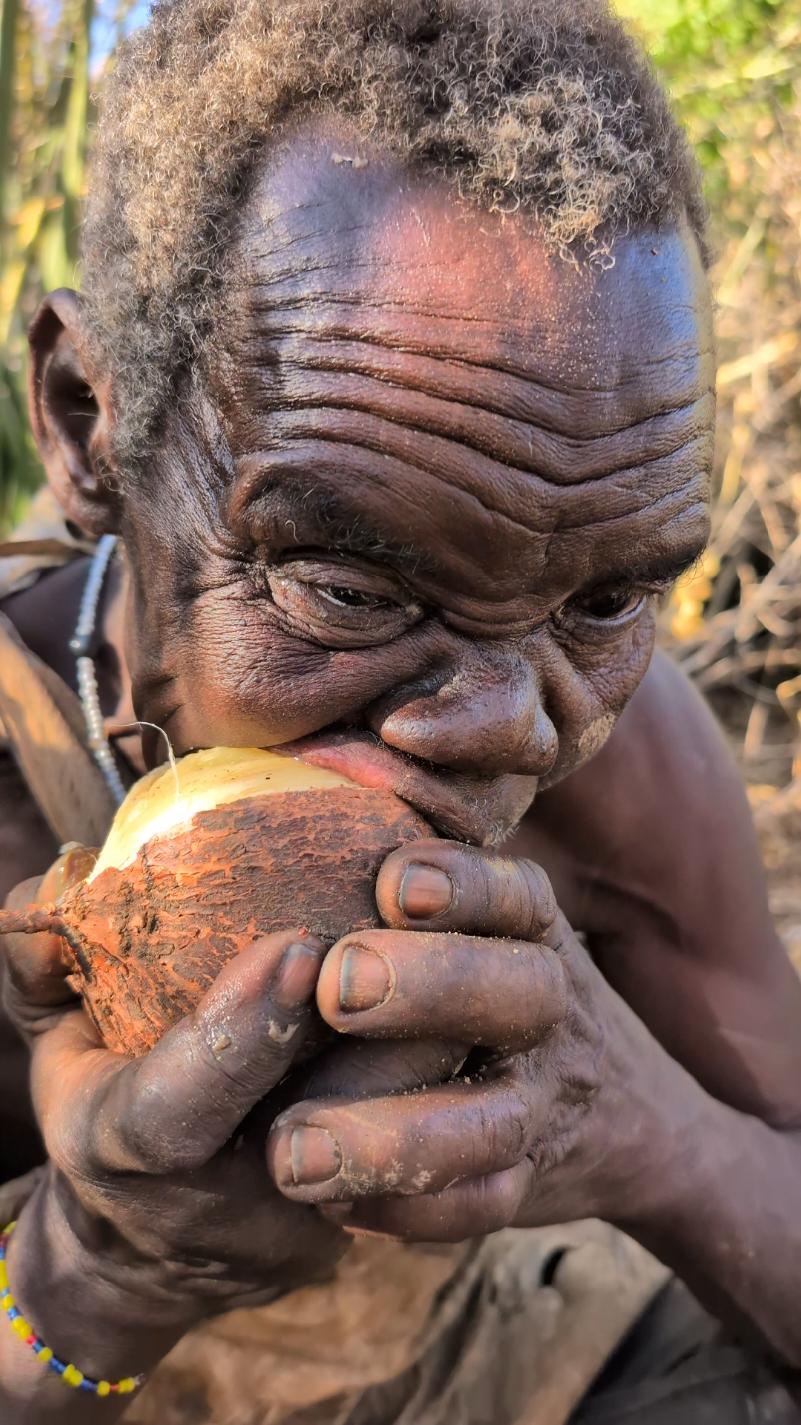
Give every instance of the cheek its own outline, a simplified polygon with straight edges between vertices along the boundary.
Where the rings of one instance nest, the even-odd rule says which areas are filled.
[[[604,639],[594,644],[574,644],[560,649],[544,689],[549,714],[559,733],[559,755],[555,767],[545,780],[543,786],[555,784],[599,752],[647,671],[654,645],[654,618],[648,611],[638,622],[619,636]]]
[[[577,746],[578,754],[581,762],[587,761],[601,750],[606,741],[611,734],[616,722],[615,716],[610,713],[601,716],[591,722],[581,733],[578,739]]]
[[[389,644],[356,651],[331,651],[288,633],[277,625],[259,602],[203,598],[192,609],[191,624],[176,641],[171,661],[176,673],[176,698],[182,703],[169,730],[178,750],[196,745],[273,745],[306,735],[337,722],[358,720],[365,707],[407,679],[418,677],[436,655],[437,634],[432,630],[417,629]]]

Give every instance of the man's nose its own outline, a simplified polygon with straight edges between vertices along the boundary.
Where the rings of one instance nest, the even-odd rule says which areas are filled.
[[[368,718],[371,728],[387,744],[409,754],[458,771],[486,774],[511,773],[543,777],[553,766],[558,752],[558,734],[545,709],[539,679],[533,663],[517,652],[484,651],[479,656],[475,651],[465,663],[446,672],[436,690],[417,693],[411,687],[406,701],[399,692],[371,709]]]

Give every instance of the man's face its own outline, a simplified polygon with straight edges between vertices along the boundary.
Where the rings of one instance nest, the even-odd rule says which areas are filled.
[[[508,835],[542,784],[558,781],[599,749],[646,670],[653,644],[653,599],[698,555],[705,541],[713,417],[713,359],[706,286],[692,239],[678,231],[619,239],[611,271],[579,267],[549,253],[527,219],[483,213],[459,203],[444,184],[417,181],[392,163],[318,124],[301,132],[260,176],[232,262],[224,318],[203,393],[189,391],[169,420],[147,487],[128,500],[123,527],[132,565],[129,648],[138,716],[163,726],[179,753],[201,745],[273,745],[310,737],[304,755],[366,783],[393,786],[449,833],[482,842]]]

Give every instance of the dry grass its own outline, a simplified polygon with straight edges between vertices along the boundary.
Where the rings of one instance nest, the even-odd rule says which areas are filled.
[[[679,587],[667,611],[666,637],[678,659],[714,703],[732,736],[747,779],[771,879],[773,910],[801,970],[801,464],[801,185],[797,182],[801,143],[801,16],[788,23],[780,10],[755,51],[742,56],[742,68],[757,76],[747,87],[747,100],[727,114],[722,102],[715,126],[718,190],[726,198],[716,215],[720,257],[714,273],[720,355],[717,460],[718,499],[712,540],[703,564]],[[695,78],[699,89],[710,79],[701,72]]]

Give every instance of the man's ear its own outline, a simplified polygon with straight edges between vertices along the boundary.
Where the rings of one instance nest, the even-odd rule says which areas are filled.
[[[119,495],[110,458],[111,411],[108,384],[98,380],[89,360],[88,334],[80,296],[67,289],[59,289],[43,300],[29,329],[30,352],[29,405],[31,424],[48,480],[67,518],[92,537],[118,529]]]

